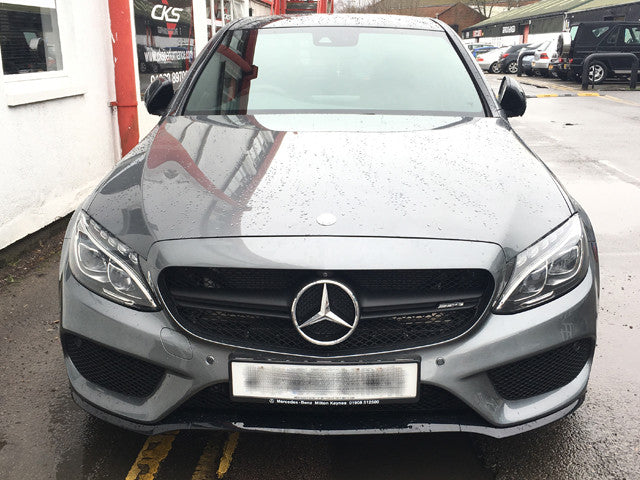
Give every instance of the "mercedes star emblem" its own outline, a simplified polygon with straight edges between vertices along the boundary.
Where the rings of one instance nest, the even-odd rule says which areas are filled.
[[[311,283],[302,288],[293,301],[292,310],[292,318],[295,327],[302,337],[313,344],[325,346],[334,345],[344,341],[355,331],[359,318],[359,307],[355,295],[344,285],[334,280],[320,280]]]

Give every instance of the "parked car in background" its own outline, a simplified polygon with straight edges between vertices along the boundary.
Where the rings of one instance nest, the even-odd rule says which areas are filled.
[[[502,47],[483,53],[476,56],[476,60],[483,71],[487,71],[490,73],[497,74],[501,72],[499,65],[499,61],[502,54],[506,51],[508,47]]]
[[[593,53],[632,53],[640,59],[640,22],[584,22],[572,26],[569,32],[561,35],[558,42],[558,55],[566,59],[564,66],[576,80],[581,78],[584,61],[587,56]],[[589,80],[596,84],[600,84],[608,77],[631,75],[630,60],[622,58],[602,58],[593,62],[589,70]]]
[[[476,57],[480,54],[496,49],[498,47],[492,46],[487,46],[483,47],[477,48],[472,51],[473,56]]]
[[[535,56],[530,54],[528,55],[524,55],[522,59],[522,72],[526,74],[533,77],[534,73],[532,69],[532,62],[534,57]]]
[[[535,54],[527,54],[522,57],[522,71],[527,75],[532,76],[537,73],[533,68],[533,65]],[[553,42],[548,41],[541,44],[535,51],[538,53],[539,51],[549,47]],[[531,51],[534,47],[526,47],[520,51],[519,55],[525,51]],[[555,42],[552,47],[555,49]]]
[[[564,58],[560,57],[555,57],[550,60],[548,68],[549,73],[553,76],[562,80],[567,80],[568,76],[568,70],[564,68],[565,64]]]
[[[540,44],[519,44],[510,47],[502,54],[499,61],[500,71],[506,73],[514,74],[517,73],[518,66],[517,63],[520,52],[526,47],[528,49],[534,50],[540,46]]]
[[[482,43],[469,43],[471,44],[467,44],[466,46],[470,52],[472,52],[476,49],[486,47],[491,47],[494,45]]]
[[[550,75],[549,70],[549,65],[552,59],[557,57],[557,46],[556,41],[548,41],[543,43],[536,51],[531,62],[532,73],[546,77]]]

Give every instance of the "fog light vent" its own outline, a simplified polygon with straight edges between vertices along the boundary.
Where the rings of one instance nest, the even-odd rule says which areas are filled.
[[[81,375],[89,381],[107,389],[115,392],[134,397],[148,397],[155,391],[164,375],[164,369],[141,360],[115,351],[88,340],[72,334],[63,334],[62,339],[63,349]]]
[[[593,339],[582,339],[558,348],[509,364],[491,370],[487,373],[497,392],[504,398],[508,400],[517,400],[531,397],[552,391],[566,385],[576,378],[591,356],[593,349]]]

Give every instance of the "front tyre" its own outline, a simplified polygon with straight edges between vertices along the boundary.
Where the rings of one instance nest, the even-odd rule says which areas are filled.
[[[491,64],[489,68],[490,73],[495,74],[499,74],[500,72],[500,67],[498,64],[498,62],[495,62]]]

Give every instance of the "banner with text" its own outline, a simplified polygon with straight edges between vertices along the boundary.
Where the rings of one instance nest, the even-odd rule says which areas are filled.
[[[134,0],[134,14],[140,86],[141,97],[149,85],[160,76],[172,80],[175,89],[185,77],[186,73],[194,59],[193,12],[191,0]]]

